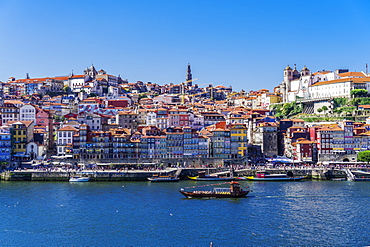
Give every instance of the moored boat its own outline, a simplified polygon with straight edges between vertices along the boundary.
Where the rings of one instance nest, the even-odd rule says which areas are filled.
[[[200,190],[186,191],[183,189],[180,190],[180,193],[189,198],[237,198],[246,197],[246,195],[251,191],[249,190],[243,190],[238,182],[233,181],[229,183],[231,187],[227,188],[214,188],[211,190]]]
[[[300,181],[306,177],[304,176],[296,176],[298,177],[293,176],[292,172],[288,172],[288,174],[271,174],[265,171],[258,171],[260,172],[256,172],[256,176],[248,176],[247,179],[253,181]]]
[[[87,182],[91,179],[89,177],[85,176],[73,176],[75,177],[70,177],[69,182]]]
[[[178,182],[180,179],[178,177],[170,176],[151,176],[153,177],[148,177],[147,179],[152,182]]]
[[[188,176],[189,179],[199,181],[230,181],[234,180],[234,178],[233,176],[227,177],[228,176],[214,175],[206,175],[204,171],[198,173],[198,176]]]
[[[353,175],[354,175],[352,180],[355,181],[370,181],[370,172],[366,171],[359,170],[355,170],[351,171]]]

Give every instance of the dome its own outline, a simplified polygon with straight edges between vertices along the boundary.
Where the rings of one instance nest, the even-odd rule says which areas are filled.
[[[291,67],[289,65],[284,69],[287,70],[291,70]]]

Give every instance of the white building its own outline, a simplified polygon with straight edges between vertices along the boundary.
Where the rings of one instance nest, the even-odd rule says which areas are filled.
[[[69,86],[73,93],[74,92],[80,92],[85,85],[85,75],[74,75],[70,78],[69,79]]]
[[[73,144],[73,136],[76,131],[77,133],[77,129],[70,126],[67,126],[57,130],[57,155],[60,156],[66,155],[66,149],[69,145]]]
[[[151,111],[147,113],[146,116],[146,125],[149,126],[151,125],[159,127],[157,125],[157,114],[153,111]]]
[[[36,122],[36,108],[30,104],[25,104],[19,108],[19,120],[22,121],[33,121],[35,126]]]

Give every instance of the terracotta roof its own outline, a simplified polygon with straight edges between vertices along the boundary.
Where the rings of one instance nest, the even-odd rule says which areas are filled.
[[[344,77],[354,76],[357,77],[368,77],[362,72],[345,72],[347,73],[342,73],[338,74],[339,76]]]
[[[64,127],[59,129],[58,131],[77,131],[77,129],[71,126],[66,126]]]
[[[334,80],[327,81],[323,81],[315,83],[309,86],[310,87],[319,86],[324,85],[337,83],[346,82],[360,83],[363,84],[367,82],[370,82],[370,77],[366,77],[368,78],[346,78]]]
[[[331,71],[320,71],[313,73],[313,75],[327,74],[333,72]]]

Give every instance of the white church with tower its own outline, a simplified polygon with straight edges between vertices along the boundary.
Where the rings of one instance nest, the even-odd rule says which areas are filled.
[[[296,68],[296,64],[293,69],[288,65],[284,70],[284,78],[281,84],[275,88],[275,92],[281,93],[284,103],[292,102],[298,100],[303,101],[328,100],[337,97],[350,97],[351,90],[356,89],[365,89],[370,91],[370,78],[368,73],[362,72],[351,72],[347,69],[339,69],[334,71],[326,71],[324,70],[313,73],[305,66],[299,71]]]

